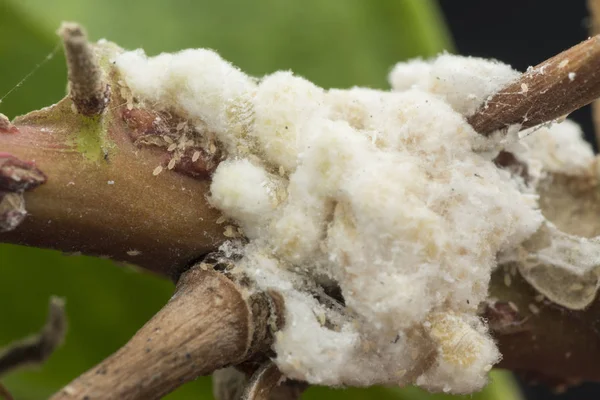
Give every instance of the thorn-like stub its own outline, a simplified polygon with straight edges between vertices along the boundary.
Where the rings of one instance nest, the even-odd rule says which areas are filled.
[[[96,57],[90,44],[87,40],[87,36],[84,30],[80,25],[70,22],[64,22],[58,31],[63,41],[68,70],[68,76],[70,96],[78,112],[87,116],[92,116],[101,114],[105,108],[109,100],[109,85],[103,81],[101,71]]]
[[[14,230],[23,221],[27,215],[23,193],[25,191],[33,189],[46,181],[46,176],[32,163],[25,162],[20,160],[15,157],[5,153],[0,153],[0,233]]]
[[[0,113],[0,134],[5,133],[16,133],[19,131],[18,130],[10,121],[4,114]]]
[[[0,192],[21,192],[33,189],[38,186],[44,183],[47,179],[44,173],[40,170],[32,163],[23,161],[13,156],[4,153],[0,153]]]

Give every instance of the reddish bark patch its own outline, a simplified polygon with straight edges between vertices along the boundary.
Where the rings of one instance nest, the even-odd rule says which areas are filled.
[[[196,149],[189,149],[179,161],[174,168],[175,171],[197,179],[208,179],[214,171],[218,164],[215,160],[215,157],[206,153],[205,151]],[[199,151],[199,155],[195,160],[194,154]]]
[[[159,114],[145,109],[135,108],[130,110],[128,109],[123,110],[122,114],[122,118],[127,125],[129,134],[133,142],[135,142],[140,138],[146,135],[153,134],[157,134],[159,130],[158,127],[158,123],[161,119]]]

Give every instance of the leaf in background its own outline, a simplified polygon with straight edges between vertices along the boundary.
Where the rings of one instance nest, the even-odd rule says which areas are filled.
[[[226,58],[248,73],[260,76],[281,69],[290,69],[327,88],[360,85],[386,87],[386,76],[390,67],[399,60],[419,56],[431,56],[451,46],[435,3],[428,0],[381,0],[374,2],[367,0],[326,1],[320,0],[256,0],[252,1],[234,0],[211,1],[175,0],[168,1],[150,0],[63,0],[50,2],[46,0],[0,0],[1,41],[0,52],[4,61],[11,57],[19,62],[13,67],[5,61],[3,67],[11,71],[10,80],[3,74],[0,84],[0,93],[5,93],[27,72],[52,50],[57,40],[53,33],[63,20],[73,20],[85,25],[92,39],[106,38],[126,48],[143,48],[150,54],[193,47],[215,48]],[[56,101],[64,93],[65,75],[61,62],[57,59],[55,70],[38,72],[47,82],[28,80],[20,91],[28,90],[23,99],[43,95],[45,100]],[[17,32],[11,24],[12,15],[28,17]],[[26,112],[40,103],[34,102],[19,107],[19,112]],[[8,105],[17,95],[18,91],[5,100]]]
[[[421,400],[523,400],[517,384],[510,372],[498,370],[493,370],[490,375],[491,379],[491,383],[486,386],[481,392],[470,395],[454,396],[443,394],[431,394],[421,389],[414,387],[399,389],[387,389],[401,394],[400,399]]]
[[[17,115],[52,104],[64,97],[66,85],[66,71],[64,59],[61,51],[57,51],[59,42],[52,32],[37,25],[11,4],[4,0],[0,0],[0,99],[5,98],[0,103],[0,112],[12,118]],[[19,86],[20,81],[40,63],[44,64]],[[46,57],[56,50],[56,56],[45,62]]]
[[[168,2],[156,0],[66,0],[50,2],[46,0],[0,0],[0,99],[54,50],[58,42],[54,32],[62,20],[75,20],[86,26],[92,38],[105,37],[127,48],[144,48],[150,54],[192,47],[212,47],[246,72],[259,76],[281,69],[290,69],[325,87],[346,87],[354,85],[385,87],[387,71],[397,61],[418,56],[431,56],[451,46],[435,2],[427,0],[358,0],[336,1],[310,0],[220,0],[172,0]],[[81,257],[67,257],[55,252],[0,245],[0,346],[37,331],[44,321],[48,298],[53,294],[67,298],[69,329],[65,344],[41,368],[13,373],[3,381],[19,400],[43,399],[117,349],[166,302],[173,290],[172,284],[149,274],[117,266],[108,261]],[[0,112],[12,117],[56,102],[64,95],[66,76],[63,57],[60,51],[0,103]],[[379,388],[340,390],[312,387],[303,398],[310,399],[432,399],[437,398],[412,388],[399,390]],[[197,382],[184,386],[167,399],[211,399],[209,379],[201,377]],[[501,399],[489,393],[473,399]]]
[[[505,371],[495,370],[491,374],[491,382],[483,391],[471,395],[459,396],[455,396],[444,394],[432,394],[418,388],[413,387],[403,388],[386,388],[380,387],[365,389],[360,389],[336,390],[323,387],[312,387],[303,395],[303,400],[317,400],[321,399],[334,400],[368,400],[372,399],[385,400],[522,400],[522,397],[515,381],[510,373]]]

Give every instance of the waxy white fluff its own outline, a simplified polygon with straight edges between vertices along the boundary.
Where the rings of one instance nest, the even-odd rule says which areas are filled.
[[[259,288],[278,290],[286,300],[286,326],[275,335],[276,365],[289,377],[325,385],[417,384],[432,390],[460,393],[475,392],[486,383],[487,372],[501,358],[484,322],[477,315],[477,306],[487,298],[489,281],[499,251],[509,251],[533,234],[544,220],[537,206],[537,197],[518,178],[494,165],[493,158],[504,145],[497,135],[488,140],[477,134],[465,120],[494,92],[518,75],[513,69],[496,61],[443,55],[431,61],[418,60],[398,64],[389,75],[394,91],[378,91],[369,89],[325,90],[289,72],[278,72],[258,80],[250,78],[209,50],[191,50],[149,58],[139,51],[122,53],[115,62],[132,93],[142,102],[179,113],[196,126],[199,132],[211,131],[227,150],[227,159],[219,165],[212,179],[210,202],[242,227],[249,241],[238,269],[255,280]],[[565,124],[549,128],[563,147],[566,140],[577,152],[583,152],[577,138],[559,132],[571,125]],[[340,287],[345,305],[339,304],[324,293],[331,287]],[[535,152],[523,151],[521,156],[535,158]]]

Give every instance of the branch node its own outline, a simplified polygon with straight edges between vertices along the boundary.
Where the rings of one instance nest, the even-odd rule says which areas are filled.
[[[64,22],[58,31],[59,36],[61,36],[63,41],[67,63],[70,96],[78,112],[81,114],[89,117],[101,114],[104,110],[109,100],[109,86],[103,81],[101,71],[96,57],[90,44],[87,40],[87,36],[84,30],[80,25],[70,22]]]

